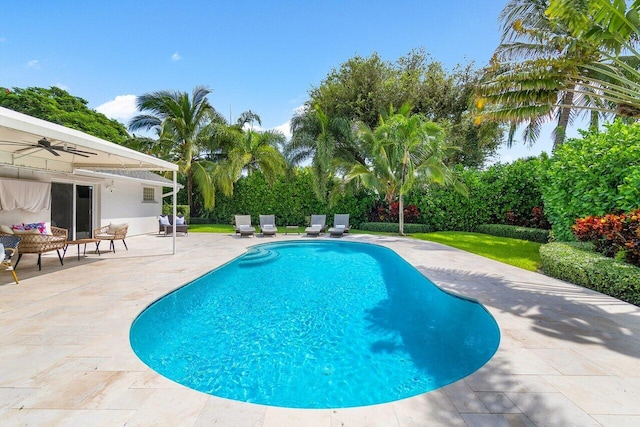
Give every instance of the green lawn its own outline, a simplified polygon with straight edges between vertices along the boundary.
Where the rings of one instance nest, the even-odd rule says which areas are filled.
[[[434,233],[420,233],[412,234],[412,237],[422,240],[432,241],[463,250],[492,259],[530,271],[535,271],[539,269],[541,263],[539,251],[541,244],[523,240],[500,237],[480,233],[462,232],[438,232]]]
[[[422,240],[431,241],[447,245],[508,264],[531,271],[538,270],[541,262],[539,252],[541,244],[522,240],[492,236],[487,234],[464,232],[438,232],[434,233],[417,233],[409,236]],[[233,225],[215,224],[192,224],[188,227],[190,232],[224,233],[234,233]],[[393,233],[371,232],[356,230],[350,230],[355,234],[396,235]],[[279,232],[284,233],[286,227],[279,227]],[[301,232],[304,232],[304,227],[300,227]]]

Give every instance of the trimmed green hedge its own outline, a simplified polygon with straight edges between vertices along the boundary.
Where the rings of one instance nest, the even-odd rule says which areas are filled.
[[[368,222],[366,223],[362,223],[358,228],[361,230],[368,231],[381,232],[398,233],[400,224],[396,223]],[[423,224],[410,224],[404,223],[404,233],[425,233],[434,231],[430,226]]]
[[[176,205],[176,210],[178,215],[180,216],[184,216],[187,220],[188,222],[192,222],[190,220],[190,209],[189,205]],[[172,214],[173,210],[171,205],[169,204],[163,204],[162,207],[162,214],[164,215],[168,215]]]
[[[640,305],[640,268],[593,252],[591,244],[574,242],[572,243],[551,243],[541,246],[540,251],[543,272],[553,277],[586,287],[636,305]]]
[[[476,232],[502,237],[508,237],[540,243],[548,243],[550,231],[542,229],[522,227],[502,224],[482,224],[477,228]]]

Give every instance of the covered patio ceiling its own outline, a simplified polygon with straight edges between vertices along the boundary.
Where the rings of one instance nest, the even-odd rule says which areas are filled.
[[[79,131],[0,107],[0,165],[54,172],[73,173],[77,170],[112,170],[116,169],[133,170],[178,171],[178,166],[174,164],[84,133]],[[45,138],[55,149],[49,150],[38,143]]]

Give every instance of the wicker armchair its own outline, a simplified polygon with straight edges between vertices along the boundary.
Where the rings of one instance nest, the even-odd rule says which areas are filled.
[[[115,253],[115,248],[114,241],[117,240],[122,240],[122,241],[127,251],[128,249],[125,241],[128,229],[128,224],[114,225],[116,224],[109,224],[94,230],[93,235],[94,239],[105,240],[110,240],[110,250]],[[99,246],[100,242],[97,242],[97,248],[99,251]]]
[[[55,251],[57,252],[61,265],[63,265],[63,259],[59,251],[65,247],[68,234],[68,230],[61,228],[52,226],[51,229],[52,235],[34,234],[17,234],[21,239],[18,249],[18,258],[14,267],[16,270],[23,254],[38,254],[38,258],[37,265],[41,271],[41,254],[46,252]],[[7,236],[10,234],[0,233],[0,236]]]
[[[6,271],[10,271],[16,284],[20,283],[19,282],[17,275],[11,263],[12,258],[18,251],[18,247],[21,240],[21,236],[0,236],[0,243],[4,248],[4,252],[2,255],[0,252],[0,264]]]

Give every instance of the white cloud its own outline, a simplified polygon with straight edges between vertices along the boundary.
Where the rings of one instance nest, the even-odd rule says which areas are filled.
[[[290,139],[292,135],[290,129],[290,120],[272,129],[282,132],[288,140]]]
[[[71,90],[70,89],[69,87],[61,83],[56,83],[54,86],[64,90],[67,91]]]
[[[27,66],[30,68],[36,69],[40,69],[40,65],[38,60],[30,60],[29,62],[28,60]]]
[[[117,120],[126,125],[138,112],[136,105],[137,95],[118,95],[112,100],[106,102],[96,107],[96,111],[97,111],[112,119]]]
[[[178,61],[182,59],[179,53],[177,52],[175,52],[171,57],[172,60],[174,61]]]

